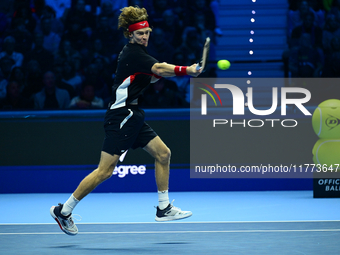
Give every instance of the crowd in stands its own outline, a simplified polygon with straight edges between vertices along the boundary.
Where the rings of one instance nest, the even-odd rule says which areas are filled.
[[[311,77],[340,78],[340,0],[308,0],[296,1],[290,0],[290,8],[288,12],[287,41],[289,48],[284,52],[283,57],[285,65],[285,77]]]
[[[198,61],[201,56],[202,46],[207,35],[213,38],[222,35],[216,15],[218,11],[218,0],[212,0],[28,0],[1,0],[0,7],[0,110],[49,109],[85,109],[106,108],[111,98],[111,89],[117,64],[117,58],[124,45],[128,42],[121,31],[117,29],[120,9],[126,6],[135,5],[146,8],[149,15],[149,22],[153,30],[150,39],[148,49],[149,53],[161,62],[167,62],[179,65],[190,65]],[[141,106],[153,108],[184,107],[189,106],[189,76],[183,77],[163,78],[158,82],[149,86],[140,100]],[[214,76],[214,67],[205,72],[205,76]]]

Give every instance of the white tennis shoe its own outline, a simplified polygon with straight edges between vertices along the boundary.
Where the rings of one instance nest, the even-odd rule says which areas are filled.
[[[59,203],[59,205],[57,206],[52,206],[50,209],[50,213],[51,215],[55,220],[56,221],[63,232],[69,235],[75,235],[78,233],[78,229],[74,222],[71,213],[69,216],[65,216],[61,214],[61,211],[63,206],[64,205]]]
[[[189,211],[182,211],[180,208],[173,206],[173,200],[171,204],[169,204],[166,208],[162,210],[157,206],[157,210],[155,220],[158,221],[167,221],[183,219],[191,216],[193,212]]]

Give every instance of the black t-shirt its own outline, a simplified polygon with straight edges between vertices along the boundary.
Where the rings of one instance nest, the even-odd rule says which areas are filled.
[[[57,109],[59,108],[59,104],[57,100],[56,95],[55,93],[51,94],[47,94],[46,92],[46,96],[44,104],[44,109]]]
[[[110,109],[114,109],[122,107],[127,105],[138,98],[142,93],[145,88],[150,84],[151,79],[153,75],[151,69],[154,64],[159,62],[157,60],[148,54],[145,46],[135,43],[129,43],[125,45],[118,58],[118,63],[115,80],[114,84]]]

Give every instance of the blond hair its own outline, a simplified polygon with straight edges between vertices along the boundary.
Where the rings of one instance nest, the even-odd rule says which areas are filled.
[[[133,7],[134,6],[128,6],[130,7],[125,7],[121,9],[121,13],[118,19],[118,29],[123,27],[124,31],[124,37],[129,38],[130,33],[128,30],[129,25],[131,25],[142,21],[146,21],[148,20],[148,16],[147,12],[145,8],[141,8],[137,6]]]

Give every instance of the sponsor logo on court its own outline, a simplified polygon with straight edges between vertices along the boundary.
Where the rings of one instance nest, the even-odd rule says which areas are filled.
[[[113,175],[117,175],[119,178],[123,178],[130,174],[131,175],[144,175],[146,171],[146,166],[144,165],[118,165],[120,166],[116,166],[113,172]]]

